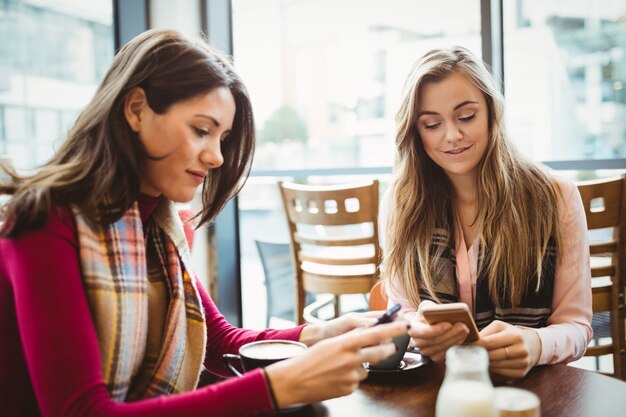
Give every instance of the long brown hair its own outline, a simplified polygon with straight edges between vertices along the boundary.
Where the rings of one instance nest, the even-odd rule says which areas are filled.
[[[163,114],[174,104],[222,87],[230,89],[236,104],[236,111],[229,139],[222,147],[224,162],[220,168],[211,171],[205,180],[202,191],[203,208],[198,215],[199,225],[213,220],[226,203],[239,191],[248,175],[252,162],[255,138],[251,103],[246,89],[227,58],[202,41],[192,41],[174,30],[150,30],[129,41],[116,55],[111,66],[91,101],[81,112],[63,144],[47,164],[32,176],[21,176],[5,165],[5,171],[11,176],[11,183],[0,185],[0,193],[13,195],[4,209],[5,224],[1,233],[5,237],[17,236],[24,231],[41,227],[46,221],[53,205],[74,205],[91,221],[108,224],[119,219],[138,198],[140,186],[140,167],[143,160],[149,157],[137,136],[130,128],[123,114],[124,99],[131,89],[138,86],[145,90],[149,106],[156,114]]]
[[[541,285],[542,261],[552,238],[557,239],[558,222],[557,211],[557,188],[550,176],[542,167],[525,159],[514,150],[505,133],[503,99],[485,65],[464,47],[432,50],[415,63],[405,84],[401,105],[396,117],[396,158],[393,181],[390,189],[385,251],[383,280],[390,284],[395,275],[401,281],[393,284],[404,288],[410,301],[416,306],[420,301],[418,282],[422,282],[433,298],[437,299],[432,278],[438,274],[446,245],[431,245],[437,230],[454,237],[454,190],[443,170],[430,159],[425,150],[417,128],[417,105],[421,88],[426,83],[439,81],[455,73],[460,73],[481,90],[486,100],[489,114],[489,130],[488,145],[480,162],[477,180],[477,212],[476,225],[483,255],[479,261],[479,268],[487,274],[491,298],[497,307],[507,301],[516,307],[531,284],[537,291]]]

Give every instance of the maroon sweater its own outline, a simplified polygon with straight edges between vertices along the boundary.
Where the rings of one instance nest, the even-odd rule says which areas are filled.
[[[43,228],[25,233],[15,239],[0,239],[0,414],[4,416],[147,416],[155,417],[180,416],[244,416],[274,413],[266,381],[261,371],[253,371],[240,378],[233,378],[187,393],[159,397],[132,403],[117,403],[110,399],[102,378],[98,339],[83,288],[78,257],[78,243],[75,221],[69,210],[65,208],[53,210],[47,224]],[[229,373],[223,366],[221,359],[223,353],[235,353],[242,344],[259,339],[298,339],[302,328],[298,327],[286,330],[268,330],[260,332],[240,329],[231,326],[219,312],[203,286],[197,282],[206,316],[207,338],[205,367],[213,373],[225,376]],[[145,226],[159,199],[142,196],[139,201],[142,218]]]

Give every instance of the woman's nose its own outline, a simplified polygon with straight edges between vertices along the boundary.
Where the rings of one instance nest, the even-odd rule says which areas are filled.
[[[213,141],[208,141],[208,145],[203,148],[200,154],[200,159],[202,163],[208,165],[212,169],[220,167],[224,162],[224,158],[221,151],[221,141],[217,140]]]
[[[448,124],[448,127],[446,133],[446,140],[450,142],[461,140],[463,136],[461,131],[457,125],[455,124]]]

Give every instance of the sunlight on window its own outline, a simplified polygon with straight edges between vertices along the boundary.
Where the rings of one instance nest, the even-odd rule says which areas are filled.
[[[106,0],[96,0],[87,2],[80,0],[43,0],[37,1],[14,0],[0,2],[0,98],[0,155],[5,159],[9,159],[20,170],[30,169],[42,164],[51,156],[58,141],[62,140],[82,107],[87,104],[112,60],[113,54],[112,1]]]
[[[394,117],[399,105],[402,85],[413,62],[430,48],[462,44],[480,55],[480,1],[442,1],[435,7],[423,7],[423,3],[410,0],[396,0],[381,2],[365,2],[358,0],[310,0],[300,1],[278,0],[233,0],[233,32],[235,65],[248,86],[254,106],[259,141],[255,159],[255,168],[296,168],[390,166],[393,159],[395,126]]]
[[[518,0],[504,2],[505,91],[510,132],[521,151],[536,160],[626,158],[626,94],[623,89],[626,78],[626,3],[621,0]]]

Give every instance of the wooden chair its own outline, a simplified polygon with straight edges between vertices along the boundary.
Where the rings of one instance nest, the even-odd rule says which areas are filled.
[[[592,290],[594,318],[592,324],[595,334],[596,345],[589,346],[585,356],[613,355],[614,375],[621,379],[626,378],[626,348],[624,296],[626,281],[626,176],[586,182],[578,184],[585,211],[590,238],[590,253],[592,257]],[[599,345],[601,337],[611,337],[611,343]],[[609,235],[607,239],[597,240],[593,235]],[[613,228],[612,232],[607,232],[606,228]],[[607,329],[606,334],[601,330]]]
[[[383,290],[380,280],[374,284],[374,285],[370,291],[369,304],[371,311],[380,310],[386,310],[387,308],[388,300],[386,295]]]
[[[296,274],[296,323],[320,321],[315,315],[321,307],[335,301],[335,317],[340,314],[339,294],[367,294],[379,277],[380,249],[378,239],[378,180],[365,183],[347,185],[319,186],[302,185],[284,182],[278,182],[289,227],[293,263]],[[332,294],[332,298],[320,299],[305,307],[305,292]]]

